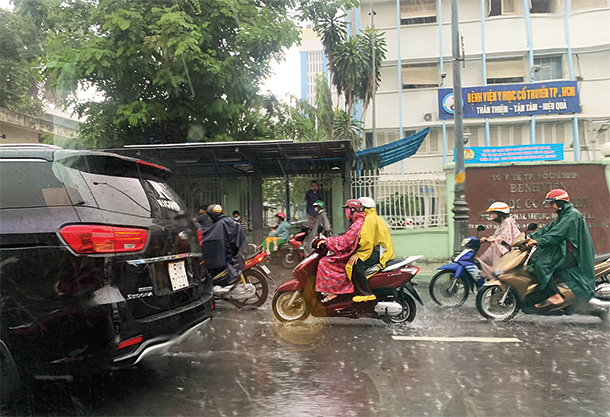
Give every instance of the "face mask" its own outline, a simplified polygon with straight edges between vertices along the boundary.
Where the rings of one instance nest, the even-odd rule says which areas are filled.
[[[235,216],[234,219],[235,221],[239,221],[241,217],[239,216]]]

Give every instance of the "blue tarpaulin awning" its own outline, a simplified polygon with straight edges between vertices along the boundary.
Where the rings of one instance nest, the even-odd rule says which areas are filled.
[[[431,128],[425,128],[415,134],[391,143],[362,151],[356,152],[356,158],[360,165],[360,169],[371,169],[384,167],[400,161],[415,154],[423,142]]]

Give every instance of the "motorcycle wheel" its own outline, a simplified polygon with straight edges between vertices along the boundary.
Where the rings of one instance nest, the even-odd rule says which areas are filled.
[[[288,305],[295,292],[293,291],[287,291],[285,292],[280,292],[276,293],[273,299],[272,304],[274,314],[277,319],[282,322],[289,322],[299,320],[305,320],[310,314],[307,303],[303,295],[299,292],[290,308]]]
[[[409,296],[405,296],[404,300],[401,300],[400,303],[403,309],[400,315],[394,316],[388,316],[386,315],[382,316],[382,320],[387,324],[404,324],[409,323],[413,321],[416,315],[416,305],[413,299]]]
[[[231,303],[238,308],[255,307],[260,307],[266,302],[269,291],[268,279],[263,273],[253,269],[248,269],[243,272],[245,282],[253,285],[256,289],[256,296],[243,302],[236,300],[231,300]]]
[[[462,277],[455,278],[453,271],[447,270],[443,270],[436,273],[433,277],[429,285],[429,292],[432,299],[435,302],[439,305],[445,307],[458,307],[465,303],[469,295],[469,287]]]
[[[282,256],[281,261],[282,265],[284,268],[292,270],[300,262],[300,258],[296,252],[294,251],[288,251]]]
[[[499,286],[495,286],[484,286],[478,291],[476,302],[477,309],[481,315],[490,320],[502,321],[505,322],[510,320],[516,316],[520,309],[520,303],[518,297],[512,289],[509,292],[506,297],[504,304],[499,304],[504,294],[504,290]]]

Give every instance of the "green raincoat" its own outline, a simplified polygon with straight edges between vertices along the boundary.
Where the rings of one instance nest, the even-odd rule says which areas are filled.
[[[582,214],[569,203],[565,203],[554,220],[529,236],[538,242],[538,248],[532,256],[535,274],[540,284],[546,286],[553,275],[558,275],[567,285],[576,297],[588,300],[593,296],[595,284],[594,261],[594,246],[588,228]]]

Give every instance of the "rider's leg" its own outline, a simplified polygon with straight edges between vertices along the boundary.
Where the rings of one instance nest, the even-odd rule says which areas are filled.
[[[358,298],[354,297],[354,301],[367,301],[375,299],[366,276],[366,270],[371,267],[379,263],[380,258],[379,253],[379,249],[375,248],[369,258],[365,261],[358,260],[353,267],[352,274],[352,281]]]
[[[560,295],[560,291],[553,276],[549,281],[546,287],[542,291],[549,297],[544,301],[535,305],[536,308],[543,307],[549,303],[553,305],[558,305],[563,303],[564,301],[563,297]]]

